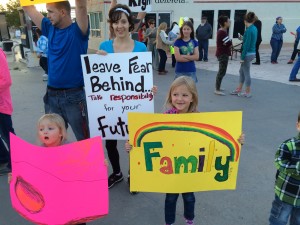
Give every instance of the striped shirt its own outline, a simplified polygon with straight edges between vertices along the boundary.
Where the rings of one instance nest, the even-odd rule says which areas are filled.
[[[281,201],[291,205],[297,208],[300,208],[300,132],[297,137],[292,138],[282,143],[276,153],[275,160],[275,165],[279,172],[276,180],[275,189],[275,193]]]
[[[42,34],[38,40],[37,45],[37,51],[41,56],[46,57],[47,57],[48,53],[48,41],[47,37],[44,36]]]

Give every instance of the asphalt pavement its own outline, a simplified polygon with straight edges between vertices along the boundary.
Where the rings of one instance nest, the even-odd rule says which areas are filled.
[[[246,135],[246,143],[242,148],[237,185],[237,189],[233,191],[216,191],[196,193],[195,225],[268,225],[269,213],[274,196],[274,181],[275,177],[274,154],[281,142],[297,134],[295,126],[300,106],[299,102],[300,90],[299,86],[281,83],[270,80],[252,79],[253,97],[248,99],[228,95],[224,97],[213,95],[216,72],[207,69],[197,69],[198,82],[197,86],[199,93],[199,111],[204,112],[243,110],[243,129]],[[43,113],[43,107],[42,98],[45,92],[46,83],[42,81],[43,70],[38,67],[28,68],[22,63],[13,61],[12,55],[8,55],[13,85],[11,89],[14,106],[13,123],[17,135],[28,142],[36,143],[36,122]],[[121,182],[110,190],[110,211],[108,216],[87,224],[92,225],[164,225],[164,194],[152,193],[140,193],[136,195],[130,195],[126,182]],[[0,225],[27,225],[31,224],[16,213],[13,209],[10,202],[9,189],[6,176],[0,176]],[[170,84],[174,77],[174,70],[168,63],[167,67],[169,71],[168,75],[160,76],[155,71],[154,76],[154,82],[158,87],[158,93],[155,98],[155,112],[162,112],[165,97]],[[119,140],[118,145],[121,158],[121,165],[124,175],[128,170],[128,156],[124,149],[124,142]],[[235,88],[238,83],[238,76],[229,74],[224,78],[223,86],[228,92]],[[182,199],[178,199],[176,224],[184,225]],[[264,70],[265,74],[275,73],[262,64],[259,70]],[[291,65],[286,70],[288,76]],[[203,62],[197,62],[199,68]],[[74,137],[70,131],[73,141]]]

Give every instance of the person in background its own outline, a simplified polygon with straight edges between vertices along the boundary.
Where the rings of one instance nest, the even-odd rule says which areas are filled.
[[[289,81],[292,82],[300,82],[300,79],[296,77],[299,71],[300,67],[300,58],[298,55],[298,59],[297,61],[293,67],[293,68],[290,74]],[[299,41],[297,47],[296,45],[296,49],[299,53],[300,51],[300,44]]]
[[[251,90],[250,91],[251,81],[250,70],[251,62],[255,57],[256,51],[255,47],[257,39],[257,29],[254,25],[255,19],[255,15],[253,12],[249,12],[245,15],[244,20],[244,21],[246,28],[246,30],[243,37],[243,49],[241,55],[241,64],[239,72],[240,73],[239,84],[236,90],[232,91],[231,94],[234,95],[241,97],[249,98],[252,97]],[[246,89],[244,93],[242,93],[242,89],[245,82]]]
[[[300,188],[300,114],[299,112],[296,124],[296,128],[298,133],[296,136],[285,141],[280,145],[275,155],[275,165],[277,170],[275,186],[275,198],[272,204],[269,220],[270,225],[288,225],[288,221],[290,225],[300,225],[300,194],[299,196]]]
[[[196,38],[197,36],[199,47],[198,45],[199,51],[199,61],[202,61],[207,62],[208,60],[208,55],[209,39],[211,38],[212,32],[212,27],[207,21],[207,17],[203,16],[201,20],[201,23],[196,30]]]
[[[179,27],[177,22],[173,22],[170,28],[170,32],[168,34],[168,40],[171,41],[175,41],[178,37]],[[171,47],[170,45],[170,51],[172,58],[172,67],[174,68],[176,64],[176,62],[175,53],[173,44]],[[177,27],[178,27],[178,32],[173,29]]]
[[[149,27],[146,30],[145,35],[144,33],[144,38],[147,38],[147,47],[148,51],[152,52],[152,62],[153,68],[154,70],[158,70],[159,63],[158,52],[156,48],[156,43],[157,29],[155,26],[155,22],[153,19],[149,19],[148,24]]]
[[[175,53],[175,57],[177,61],[176,65],[175,74],[175,78],[182,76],[186,76],[190,77],[195,81],[193,82],[197,82],[196,69],[195,62],[198,58],[199,57],[198,48],[198,43],[195,39],[195,37],[193,25],[189,20],[188,22],[184,22],[180,29],[180,37],[175,41],[174,45]]]
[[[167,58],[167,52],[169,47],[168,46],[173,44],[175,42],[167,40],[168,36],[166,33],[167,27],[167,23],[164,22],[160,24],[157,31],[156,42],[156,47],[158,51],[160,58],[158,72],[159,75],[165,75],[169,72],[165,69]]]
[[[142,23],[144,24],[141,24],[141,26],[138,31],[138,41],[139,41],[143,43],[147,46],[147,38],[144,37],[146,30],[146,24]]]
[[[220,26],[220,28],[217,33],[217,42],[216,57],[218,58],[219,64],[219,70],[217,74],[215,86],[215,92],[214,92],[216,95],[225,96],[225,94],[221,88],[221,84],[223,79],[226,74],[229,58],[230,55],[231,57],[231,51],[232,41],[228,35],[227,31],[230,27],[231,23],[230,19],[226,16],[220,16],[218,20],[218,22]]]
[[[0,47],[0,176],[11,172],[10,144],[9,133],[15,133],[12,122],[12,116],[13,108],[11,95],[10,90],[11,84],[12,86],[12,81],[8,64],[4,51]],[[4,141],[6,143],[5,147]],[[6,145],[8,148],[7,150]]]
[[[48,39],[43,34],[42,36],[42,31],[38,28],[37,27],[36,32],[38,37],[37,46],[37,50],[36,48],[37,54],[37,56],[40,58],[39,63],[42,68],[43,69],[45,73],[43,76],[43,81],[47,81],[48,79],[48,57],[47,59],[48,51]]]
[[[258,18],[257,16],[256,19],[254,23],[254,25],[257,29],[258,33],[257,34],[256,51],[256,62],[252,63],[254,65],[260,65],[260,57],[259,48],[262,41],[261,30],[262,32],[262,23]]]
[[[282,25],[283,18],[279,16],[279,17],[276,18],[276,22],[273,27],[272,30],[272,35],[270,43],[272,48],[271,61],[272,64],[278,64],[277,60],[281,50],[283,43],[283,32],[284,34],[287,30],[283,23]]]
[[[298,47],[298,46],[300,38],[300,25],[297,29],[295,34],[293,35],[295,35],[295,39],[293,52],[291,58],[288,62],[287,64],[293,64],[293,63],[295,59],[297,54],[298,54],[299,57],[299,52],[300,54]]]

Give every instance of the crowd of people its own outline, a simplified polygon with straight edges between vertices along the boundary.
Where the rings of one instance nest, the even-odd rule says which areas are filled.
[[[48,18],[44,17],[34,6],[23,7],[24,10],[41,31],[38,45],[41,50],[41,63],[48,77],[46,93],[43,99],[44,103],[45,115],[38,121],[37,130],[38,136],[42,146],[47,147],[59,146],[66,143],[66,130],[70,125],[78,141],[89,138],[88,117],[80,55],[87,53],[88,45],[89,29],[86,0],[76,0],[76,21],[72,22],[70,3],[66,1],[47,4]],[[159,75],[166,75],[167,52],[173,48],[175,72],[174,80],[170,86],[165,104],[167,114],[196,113],[198,109],[197,79],[195,61],[201,60],[208,61],[208,41],[212,34],[212,29],[204,16],[195,32],[193,22],[190,18],[185,20],[176,33],[173,28],[179,24],[172,24],[173,37],[167,37],[167,23],[161,23],[156,30],[154,20],[147,21],[148,27],[144,24],[140,25],[146,13],[140,13],[135,20],[128,6],[119,4],[114,0],[109,11],[108,21],[112,39],[102,42],[99,46],[98,54],[105,55],[109,53],[142,52],[152,51],[153,68],[157,70]],[[276,186],[276,195],[270,217],[270,225],[286,224],[290,215],[295,224],[299,224],[300,217],[299,213],[300,201],[299,192],[300,188],[299,177],[300,170],[299,151],[300,136],[283,143],[276,154],[276,164],[278,171]],[[258,48],[261,42],[261,25],[254,12],[249,12],[243,17],[246,29],[242,38],[243,46],[241,54],[239,86],[230,94],[248,98],[251,97],[251,83],[250,68],[252,60],[256,58],[255,64],[260,65]],[[10,151],[6,151],[5,143],[9,150],[9,132],[14,132],[11,116],[13,111],[10,89],[12,83],[6,58],[4,52],[0,50],[0,125],[0,163],[5,167],[1,174],[8,173],[9,182],[14,174],[11,167]],[[232,41],[227,32],[231,22],[227,16],[220,16],[218,20],[220,27],[217,33],[217,48],[216,53],[219,63],[219,70],[216,77],[215,94],[220,95],[225,95],[221,86],[227,69],[229,57],[231,53]],[[120,166],[120,158],[117,146],[117,140],[106,140],[105,145],[113,172],[108,178],[108,189],[112,187],[124,179]],[[282,44],[282,35],[286,30],[281,17],[278,17],[274,26],[271,42],[272,48],[272,63],[276,65]],[[165,225],[174,225],[176,212],[176,204],[179,194],[171,194],[167,193],[165,201]],[[194,225],[195,198],[194,193],[183,193],[184,207],[184,218],[187,225]],[[132,31],[137,31],[140,26],[139,41],[133,40],[130,35]],[[291,75],[290,80],[296,79],[295,75],[300,66],[299,58]],[[125,145],[125,150],[130,151],[132,147],[129,140]],[[47,48],[43,47],[43,35],[48,39]],[[240,144],[244,144],[244,133],[237,140]],[[278,205],[285,210],[281,212],[275,211]],[[154,94],[158,91],[155,85],[151,90]],[[300,114],[297,125],[298,131],[300,131]],[[299,42],[299,32],[295,40]],[[128,173],[128,183],[130,186],[130,177]],[[245,83],[245,92],[241,91]],[[47,68],[43,61],[47,60]]]

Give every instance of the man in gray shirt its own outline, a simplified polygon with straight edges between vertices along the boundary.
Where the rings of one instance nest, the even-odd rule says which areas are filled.
[[[198,45],[199,51],[199,61],[202,61],[207,62],[208,60],[208,53],[209,39],[211,38],[212,32],[212,27],[207,21],[207,17],[202,16],[201,23],[196,30],[196,38],[197,36],[199,47]]]

